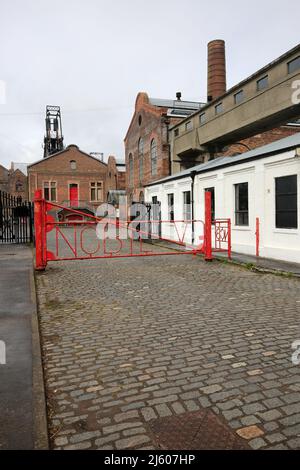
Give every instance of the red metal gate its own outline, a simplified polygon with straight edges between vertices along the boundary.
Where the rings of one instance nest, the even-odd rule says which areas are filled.
[[[216,219],[213,221],[214,231],[214,241],[213,252],[225,252],[228,254],[228,258],[231,259],[231,219]]]
[[[116,219],[102,218],[92,215],[51,202],[47,202],[43,199],[41,190],[37,190],[35,194],[34,214],[35,224],[36,270],[45,270],[48,261],[93,259],[160,256],[178,255],[182,254],[189,255],[204,254],[206,261],[212,261],[212,250],[211,197],[209,191],[205,195],[205,222],[198,220],[187,220],[167,221],[147,220],[138,222],[138,227],[134,227],[130,221],[122,222]],[[151,234],[152,240],[171,243],[176,245],[176,250],[151,251],[146,242],[150,232],[142,228],[149,223],[153,225],[158,223],[171,225],[174,229],[177,239]],[[203,224],[203,236],[199,237],[198,243],[186,243],[185,239],[188,226],[195,226],[195,224]],[[50,213],[59,209],[63,209],[83,219],[77,220],[60,221]],[[109,226],[113,226],[116,233],[113,243],[117,246],[109,247],[110,240],[106,239],[104,233]],[[97,231],[99,227],[103,238],[93,238],[93,247],[86,241],[87,235]],[[123,227],[129,234],[128,238],[122,239],[118,234]],[[47,238],[51,231],[51,247]],[[62,241],[65,251],[61,250]],[[230,222],[227,229],[230,233]],[[183,229],[180,234],[179,225]],[[68,234],[65,233],[68,228]]]

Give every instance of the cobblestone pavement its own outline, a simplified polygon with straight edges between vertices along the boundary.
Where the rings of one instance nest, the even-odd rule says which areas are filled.
[[[216,262],[207,265],[200,257],[176,256],[111,260],[58,262],[50,264],[45,273],[37,275],[37,285],[48,403],[48,413],[52,447],[60,449],[111,449],[158,448],[159,444],[150,431],[151,423],[165,417],[178,416],[203,409],[210,410],[223,420],[232,430],[254,449],[300,449],[300,366],[292,366],[292,342],[300,338],[300,284],[298,279],[253,273],[241,268]]]

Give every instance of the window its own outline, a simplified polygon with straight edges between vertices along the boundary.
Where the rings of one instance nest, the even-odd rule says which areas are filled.
[[[174,221],[174,195],[175,194],[171,193],[167,195],[168,201],[168,220],[170,221]]]
[[[211,194],[211,217],[212,221],[215,220],[215,187],[205,188],[205,192],[210,192]]]
[[[199,122],[200,124],[204,124],[206,121],[206,115],[207,114],[203,113],[201,114],[200,114],[199,118]]]
[[[151,219],[156,221],[161,219],[160,208],[160,203],[157,196],[152,196],[151,218]],[[155,234],[159,229],[159,224],[154,223],[152,229],[154,229]]]
[[[288,63],[288,73],[292,73],[300,69],[300,56],[299,56]]]
[[[154,138],[151,142],[150,150],[151,158],[151,175],[153,176],[157,174],[157,147],[155,139]]]
[[[93,202],[101,202],[103,199],[103,187],[102,182],[91,182],[90,185],[90,200]]]
[[[276,220],[276,228],[288,228],[286,229],[298,228],[298,220],[297,197],[297,175],[290,175],[292,176],[287,176],[275,178]]]
[[[268,87],[268,74],[267,76],[260,78],[262,79],[257,80],[257,91],[260,91]]]
[[[239,92],[234,95],[234,100],[235,104],[240,104],[244,99],[244,92],[245,91],[241,90]]]
[[[143,156],[141,155],[139,159],[139,179],[141,183],[143,179]]]
[[[190,221],[191,219],[191,192],[189,191],[184,191],[183,194],[183,220],[186,221]]]
[[[57,200],[57,186],[56,182],[52,182],[46,181],[48,182],[44,182],[44,198],[48,201],[56,202]]]
[[[141,126],[142,122],[142,117],[143,116],[139,115],[138,122],[139,126]]]
[[[248,183],[240,183],[235,185],[235,225],[240,226],[249,226],[248,198]]]
[[[179,135],[179,129],[175,129],[174,132],[174,137],[178,137]]]
[[[188,131],[192,130],[193,126],[192,121],[187,121],[189,122],[185,123],[185,130]]]
[[[215,106],[215,114],[221,114],[219,113],[223,112],[223,104],[222,102],[218,104]]]
[[[15,186],[16,192],[22,192],[24,190],[23,183],[19,180],[18,179]]]
[[[71,170],[76,170],[77,166],[76,161],[75,160],[71,160],[70,163]]]
[[[132,154],[129,154],[129,159],[128,157],[129,163],[129,185],[132,186],[133,184],[133,159]]]
[[[142,138],[140,138],[138,144],[138,148],[139,166],[139,180],[142,181],[143,177],[143,169],[144,151],[144,143]]]

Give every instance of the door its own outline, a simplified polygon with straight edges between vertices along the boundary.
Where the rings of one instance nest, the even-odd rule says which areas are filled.
[[[69,194],[70,206],[73,207],[78,207],[78,185],[76,184],[70,184],[69,187]]]
[[[161,237],[161,215],[160,200],[159,202],[157,196],[153,196],[152,198],[151,217],[152,221],[151,233],[157,237]]]

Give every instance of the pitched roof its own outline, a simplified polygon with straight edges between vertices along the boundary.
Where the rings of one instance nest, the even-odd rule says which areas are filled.
[[[164,111],[158,109],[160,108],[167,109],[167,115],[170,117],[179,118],[183,119],[193,114],[203,107],[207,103],[202,103],[198,102],[177,100],[165,99],[153,98],[149,97],[147,93],[143,92],[139,92],[136,99],[135,108],[133,115],[124,139],[126,141],[128,135],[134,121],[136,114],[140,111],[141,107],[146,106],[148,110],[155,110]]]
[[[300,147],[300,132],[293,135],[276,141],[247,152],[235,156],[227,157],[218,157],[215,159],[195,166],[149,184],[146,186],[151,186],[162,183],[191,176],[190,175],[192,171],[198,174],[210,171],[219,168],[230,166],[276,154],[282,153],[288,150]]]
[[[27,175],[27,170],[28,164],[26,163],[16,162],[12,162],[13,168],[14,171],[18,170],[24,174],[25,175]]]
[[[45,158],[43,158],[35,162],[28,165],[27,168],[29,168],[35,165],[40,163],[57,156],[67,151],[72,147],[75,147],[78,151],[79,152],[85,156],[89,157],[106,166],[107,166],[107,163],[106,163],[87,153],[81,150],[80,150],[78,146],[74,144],[70,144],[64,149]]]

